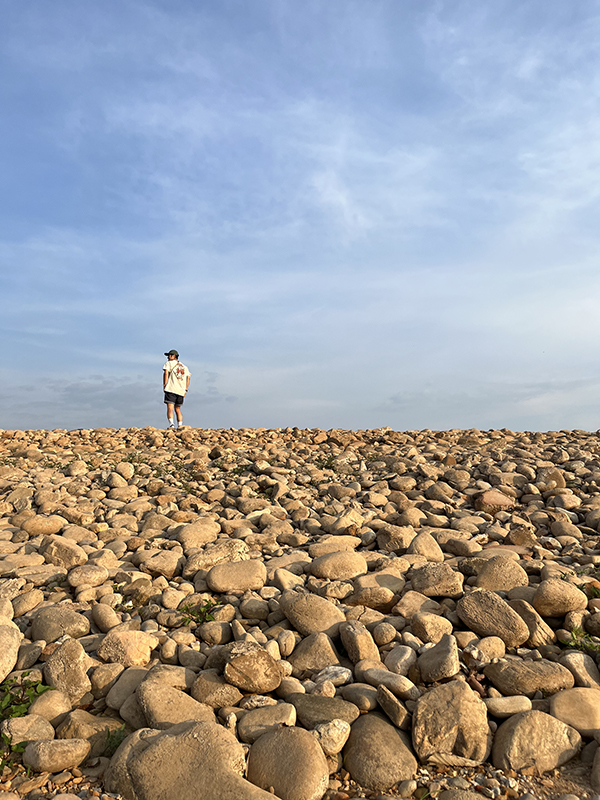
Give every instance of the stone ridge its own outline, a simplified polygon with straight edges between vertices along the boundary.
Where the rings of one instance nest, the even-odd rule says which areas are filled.
[[[139,800],[267,800],[346,800],[359,797],[520,798],[600,798],[600,670],[600,438],[588,432],[439,431],[255,429],[185,429],[179,431],[150,428],[0,432],[0,681],[41,681],[52,688],[37,697],[25,717],[9,717],[0,723],[3,742],[28,743],[7,761],[0,776],[4,800],[108,796]]]

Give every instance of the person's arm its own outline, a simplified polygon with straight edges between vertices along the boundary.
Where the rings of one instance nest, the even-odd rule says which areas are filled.
[[[186,388],[185,390],[187,395],[188,388],[189,390],[190,378],[190,374],[188,373],[186,380]]]
[[[166,369],[164,369],[163,372],[163,391],[166,387],[167,382],[168,378],[168,373]]]

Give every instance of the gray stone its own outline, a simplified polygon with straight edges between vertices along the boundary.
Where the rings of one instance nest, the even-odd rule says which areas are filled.
[[[430,683],[453,677],[459,672],[460,668],[459,654],[456,640],[454,636],[445,634],[439,642],[420,656],[417,663],[422,679],[425,683]]]
[[[540,583],[533,598],[532,604],[540,615],[551,617],[564,617],[568,612],[582,610],[587,607],[588,600],[586,595],[575,586],[559,578],[550,578]]]
[[[221,563],[212,567],[208,573],[206,580],[211,591],[222,593],[233,591],[259,590],[264,586],[267,579],[267,572],[263,561],[254,560]]]
[[[319,672],[329,666],[338,665],[340,661],[339,656],[331,639],[324,633],[317,633],[304,638],[295,648],[293,652],[289,655],[287,660],[291,663],[294,670],[293,674],[302,678],[308,675]]]
[[[7,620],[5,624],[0,624],[0,682],[4,680],[14,668],[17,661],[22,635],[17,626]]]
[[[357,706],[338,697],[329,697],[299,693],[287,695],[286,701],[292,704],[296,709],[298,721],[306,728],[310,730],[323,723],[328,723],[335,719],[341,719],[351,724],[357,719],[360,713]]]
[[[28,714],[25,716],[6,719],[0,725],[0,734],[10,737],[11,746],[26,741],[50,739],[54,739],[54,729],[51,723],[41,715],[33,714]]]
[[[75,709],[69,713],[57,728],[56,733],[57,739],[74,740],[87,740],[90,744],[91,748],[89,756],[94,757],[104,756],[108,746],[108,735],[121,728],[122,723],[117,719],[93,715],[81,709]]]
[[[60,724],[72,707],[71,700],[67,694],[58,690],[50,690],[43,693],[36,698],[29,708],[27,713],[33,715],[41,716],[56,727]]]
[[[90,743],[84,739],[76,739],[56,740],[42,740],[30,742],[23,752],[23,761],[24,765],[32,768],[35,772],[58,773],[64,770],[72,769],[78,766],[88,757],[91,749]]]
[[[215,709],[228,706],[235,706],[242,699],[242,694],[238,688],[226,682],[225,679],[213,670],[205,670],[200,672],[191,689],[191,694],[194,699]]]

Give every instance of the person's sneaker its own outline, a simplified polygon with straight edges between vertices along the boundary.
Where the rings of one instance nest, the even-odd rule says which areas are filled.
[[[167,429],[175,429],[173,422],[171,422],[167,425]]]

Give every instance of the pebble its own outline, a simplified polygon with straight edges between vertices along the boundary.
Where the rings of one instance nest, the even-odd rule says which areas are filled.
[[[439,770],[501,769],[480,782],[477,796],[499,797],[504,788],[535,792],[536,775],[557,768],[599,729],[600,674],[588,639],[580,639],[581,650],[569,648],[579,629],[600,634],[598,604],[588,586],[599,558],[596,438],[584,432],[517,433],[508,431],[433,432],[278,430],[171,431],[144,429],[0,432],[0,680],[27,668],[53,688],[36,699],[27,717],[4,721],[2,730],[15,738],[37,732],[23,759],[35,773],[18,790],[38,791],[36,769],[73,775],[60,788],[89,796],[82,769],[105,749],[108,729],[118,742],[129,735],[105,773],[101,764],[95,796],[152,792],[162,785],[167,800],[180,775],[209,763],[205,781],[216,800],[226,792],[240,798],[321,799],[344,758],[347,774],[331,790],[346,798],[395,790],[407,797],[426,789],[446,800],[471,798],[474,776],[463,786],[418,765],[416,757],[436,761]],[[256,767],[262,741],[271,761]],[[256,783],[242,777],[254,760]],[[509,785],[516,769],[532,772]]]

